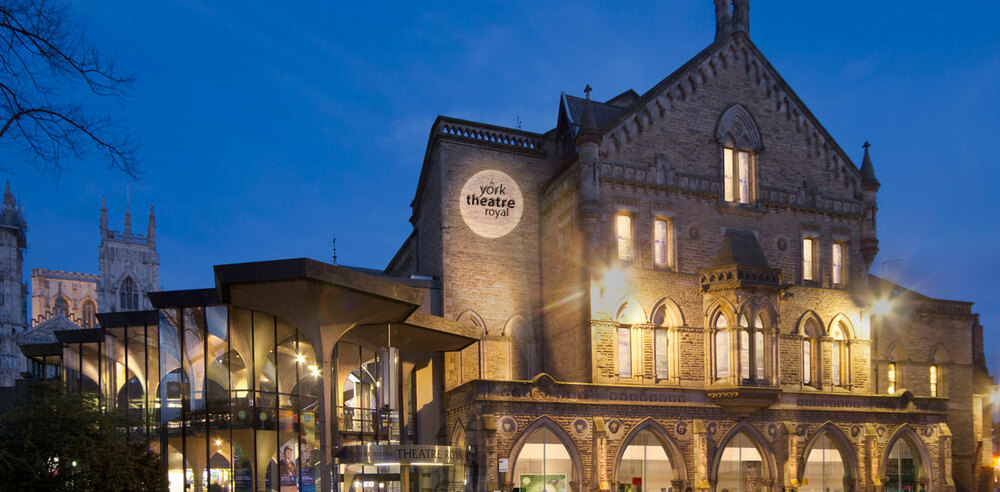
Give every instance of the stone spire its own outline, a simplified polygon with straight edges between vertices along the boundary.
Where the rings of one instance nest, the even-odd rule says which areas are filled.
[[[10,189],[9,179],[8,181],[7,179],[4,197],[4,205],[12,207],[16,206],[16,202],[15,198]]]
[[[864,155],[860,171],[862,178],[862,188],[866,190],[870,188],[876,191],[880,188],[880,184],[875,175],[873,164],[872,164],[869,152],[870,143],[866,141],[864,145]]]
[[[127,200],[125,213],[124,232],[126,236],[131,235],[131,219],[130,215],[129,204]]]
[[[581,221],[580,227],[586,239],[587,257],[595,260],[600,257],[599,234],[600,208],[598,178],[598,156],[601,137],[594,108],[590,95],[592,89],[588,84],[584,90],[586,97],[580,123],[580,128],[576,136],[576,144],[580,169],[580,179],[578,191],[578,216]]]
[[[105,198],[102,194],[101,212],[100,221],[100,230],[102,238],[105,236],[108,228],[108,221],[106,203]]]
[[[864,145],[864,155],[860,172],[862,176],[862,193],[865,209],[865,216],[862,222],[862,229],[861,252],[867,267],[869,270],[879,250],[877,232],[877,193],[881,185],[876,178],[869,153],[870,144],[866,141]]]
[[[588,84],[585,89],[586,98],[581,118],[580,128],[576,138],[578,145],[589,141],[593,139],[600,139],[596,116],[590,96],[592,89]]]
[[[155,220],[154,207],[151,202],[148,220],[147,233],[148,244],[151,246],[155,246]]]

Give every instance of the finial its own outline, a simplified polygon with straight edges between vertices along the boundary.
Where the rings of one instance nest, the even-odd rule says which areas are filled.
[[[880,183],[875,176],[874,169],[869,152],[870,144],[867,140],[863,145],[864,153],[862,164],[860,170],[862,181],[862,189],[877,191],[880,187]]]
[[[590,99],[590,93],[592,92],[592,88],[591,87],[589,84],[587,84],[584,90],[587,99]]]
[[[337,261],[336,244],[336,240],[335,235],[332,240],[333,253],[332,257],[333,261],[333,265],[337,265]]]
[[[867,141],[865,141],[863,145],[865,151],[866,153],[871,145],[868,141]]]

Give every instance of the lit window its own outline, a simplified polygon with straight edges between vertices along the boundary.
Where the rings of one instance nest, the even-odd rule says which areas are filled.
[[[715,358],[716,366],[715,374],[717,379],[729,378],[729,334],[727,330],[728,325],[725,317],[720,315],[716,322],[715,347]]]
[[[631,216],[624,214],[620,214],[616,216],[616,238],[618,254],[618,258],[623,261],[628,261],[633,258],[632,225]]]
[[[91,300],[85,300],[82,305],[82,328],[94,328],[95,324],[95,314],[96,308],[94,302]]]
[[[890,394],[894,394],[896,390],[896,364],[891,362],[888,365],[887,375],[888,385],[887,392]]]
[[[833,283],[839,285],[844,283],[844,273],[843,243],[835,242],[832,246],[832,279]]]
[[[756,371],[756,378],[758,381],[762,381],[766,378],[765,369],[765,343],[762,318],[758,315],[755,321],[754,331],[755,331],[754,347]]]
[[[665,379],[669,377],[669,342],[667,330],[661,329],[657,329],[655,333],[654,347],[655,355],[655,371],[657,379]]]
[[[669,225],[666,219],[656,219],[654,222],[654,262],[657,267],[672,267],[671,257],[669,243]]]
[[[811,237],[803,237],[802,242],[802,270],[803,280],[811,281],[816,279],[815,270],[815,263],[814,258],[816,239]]]
[[[831,372],[832,384],[835,386],[841,386],[845,379],[843,373],[845,366],[844,356],[846,352],[844,337],[842,329],[839,326],[834,328],[833,335],[831,362]]]
[[[804,384],[810,385],[814,385],[819,383],[816,372],[819,366],[816,359],[818,354],[816,347],[816,342],[821,332],[818,323],[813,319],[808,319],[805,323],[803,330],[802,351],[802,379]]]
[[[632,376],[631,365],[631,332],[630,328],[624,327],[618,329],[618,361],[619,377],[628,378]]]
[[[750,379],[750,345],[749,324],[745,315],[741,315],[739,319],[740,331],[740,375],[741,379],[746,380]]]
[[[749,152],[736,150],[731,148],[724,148],[723,178],[724,180],[724,197],[727,202],[737,202],[741,204],[749,204],[751,200],[751,160]]]
[[[938,396],[938,365],[931,365],[929,369],[930,394],[933,398]]]
[[[808,384],[812,383],[812,374],[811,359],[812,361],[811,348],[812,343],[809,338],[805,338],[802,343],[803,377],[803,383]]]

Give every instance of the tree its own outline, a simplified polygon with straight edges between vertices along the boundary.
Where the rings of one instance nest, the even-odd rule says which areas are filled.
[[[104,98],[125,98],[134,78],[118,71],[112,59],[103,57],[85,38],[81,27],[71,20],[63,0],[0,0],[0,145],[11,149],[43,169],[58,175],[64,157],[81,158],[88,150],[95,149],[107,157],[109,169],[118,169],[132,178],[136,178],[138,161],[135,146],[128,135],[120,130],[114,120],[96,115],[95,102]]]
[[[131,438],[126,434],[120,418],[102,410],[99,400],[92,394],[68,393],[57,382],[37,382],[30,385],[25,394],[10,410],[0,416],[0,483],[7,490],[92,491],[118,491],[135,490],[158,491],[167,489],[165,470],[159,457],[150,451],[143,439]]]

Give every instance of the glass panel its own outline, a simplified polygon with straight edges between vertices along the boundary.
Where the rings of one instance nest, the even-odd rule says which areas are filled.
[[[831,363],[832,363],[831,371],[832,381],[833,385],[837,386],[841,385],[841,341],[834,340],[832,347]]]
[[[632,377],[631,366],[631,332],[630,328],[618,328],[618,361],[619,377]]]
[[[744,380],[750,379],[750,337],[747,329],[740,329],[740,377]]]
[[[932,364],[929,369],[930,393],[932,397],[938,396],[937,385],[938,385],[938,381],[937,366]]]
[[[642,431],[630,442],[623,453],[621,462],[618,468],[618,492],[641,492],[645,490],[652,492],[664,492],[670,490],[672,486],[671,481],[673,476],[672,467],[667,452],[657,437],[651,431]]]
[[[762,382],[765,378],[765,343],[763,331],[759,329],[755,329],[755,339],[754,344],[756,372],[756,379]],[[758,317],[758,322],[761,320]]]
[[[231,413],[230,404],[230,382],[232,366],[242,367],[242,360],[231,361],[232,354],[229,348],[229,336],[227,322],[228,314],[226,306],[207,306],[205,310],[206,325],[207,329],[206,342],[208,352],[206,357],[207,363],[206,398],[208,402],[209,422],[216,427],[228,426],[229,417]],[[232,456],[228,451],[224,455],[228,461]]]
[[[832,267],[833,283],[840,284],[843,282],[842,274],[843,270],[842,244],[838,243],[834,243],[832,249]]]
[[[831,439],[824,433],[819,437],[808,455],[801,482],[800,492],[844,492],[846,488],[845,484],[846,477],[844,463],[840,452]]]
[[[812,381],[812,368],[811,339],[807,338],[802,341],[803,382],[804,383],[809,385]]]
[[[747,204],[750,202],[749,179],[749,156],[747,152],[739,152],[739,200],[741,204]]]
[[[729,377],[729,336],[727,331],[717,331],[715,337],[716,372],[716,378],[720,379]]]
[[[667,221],[659,219],[654,221],[654,261],[657,266],[667,266],[668,262],[667,253],[667,243],[668,239],[667,234]]]
[[[735,202],[734,173],[733,150],[726,148],[724,151],[724,199],[728,202]]]
[[[909,443],[903,438],[898,438],[891,449],[886,462],[886,473],[885,492],[914,492],[925,486],[921,461],[918,453],[914,452]]]
[[[274,316],[255,312],[253,316],[253,346],[254,373],[256,377],[256,389],[260,391],[273,392],[277,391],[276,380],[276,369],[275,350],[276,346]]]
[[[568,483],[574,479],[575,471],[569,454],[566,449],[550,430],[543,428],[534,431],[529,435],[517,456],[512,475],[516,485],[523,492],[537,492],[566,491],[570,490]]]
[[[722,453],[718,469],[716,491],[721,492],[761,492],[765,472],[762,457],[752,440],[744,433],[739,433],[731,439]]]
[[[206,369],[204,339],[205,332],[203,310],[199,308],[184,308],[184,325],[183,336],[184,356],[182,360],[182,367],[188,378],[190,390],[189,403],[191,411],[203,411],[205,407],[205,373]]]
[[[802,239],[803,250],[802,248],[803,266],[803,280],[814,280],[813,251],[814,246],[812,238],[807,237]]]
[[[279,319],[276,324],[277,346],[277,372],[278,392],[287,394],[292,392],[293,388],[297,385],[300,370],[305,370],[303,364],[305,360],[298,352],[297,346],[296,331],[294,327],[288,323]]]
[[[618,256],[620,260],[626,261],[632,259],[632,232],[631,217],[627,215],[621,214],[616,216],[616,229]]]
[[[655,363],[656,377],[662,379],[669,377],[669,371],[668,367],[669,361],[669,355],[668,331],[661,329],[655,331]]]

